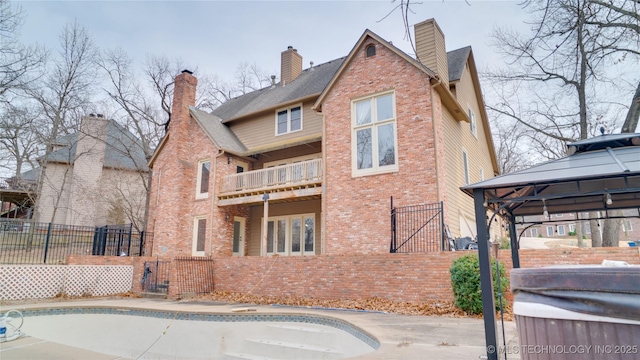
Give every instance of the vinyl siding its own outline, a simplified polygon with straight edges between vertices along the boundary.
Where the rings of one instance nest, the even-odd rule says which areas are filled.
[[[431,24],[424,24],[430,20],[423,22],[424,26],[419,24],[415,27],[415,43],[416,43],[419,60],[430,69],[436,72],[444,83],[448,83],[448,64],[444,36],[437,27],[439,26],[434,22]]]
[[[479,169],[483,169],[485,180],[493,177],[493,169],[487,135],[484,130],[482,114],[479,107],[484,105],[478,101],[480,94],[476,94],[468,67],[466,67],[460,80],[456,85],[456,92],[458,100],[465,110],[470,107],[475,115],[476,121],[476,131],[477,137],[471,132],[470,123],[455,121],[449,112],[443,111],[445,134],[446,161],[447,173],[446,185],[448,198],[448,207],[451,211],[447,219],[451,232],[454,237],[468,234],[470,228],[474,236],[476,234],[473,198],[463,193],[459,188],[465,184],[465,179],[462,156],[463,148],[466,152],[468,157],[470,183],[475,183],[481,181],[481,173]],[[499,228],[492,226],[492,239],[499,235]]]
[[[239,139],[249,150],[265,147],[271,145],[275,145],[299,138],[322,134],[322,116],[316,113],[311,108],[313,102],[303,102],[302,126],[302,130],[287,134],[275,136],[276,118],[276,110],[269,111],[248,119],[239,120],[235,121],[230,124],[230,129],[236,134]],[[288,107],[293,107],[297,105],[295,102]]]
[[[259,155],[258,160],[251,165],[252,170],[265,168],[263,164],[282,160],[283,162],[289,159],[304,156],[317,154],[318,159],[322,157],[321,153],[321,142],[312,143],[283,149]]]

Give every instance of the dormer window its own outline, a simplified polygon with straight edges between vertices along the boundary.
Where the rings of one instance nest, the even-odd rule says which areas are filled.
[[[366,57],[371,57],[375,55],[376,53],[376,49],[375,45],[371,44],[366,47]]]
[[[302,106],[298,105],[287,109],[281,109],[276,112],[276,135],[280,135],[298,131],[302,130]]]

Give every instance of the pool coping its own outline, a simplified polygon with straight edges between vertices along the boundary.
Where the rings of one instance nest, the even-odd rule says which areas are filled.
[[[233,313],[209,311],[165,310],[142,308],[131,306],[111,306],[107,305],[95,306],[83,305],[75,306],[71,303],[66,303],[55,306],[50,303],[44,306],[19,310],[25,318],[29,317],[67,315],[99,314],[149,317],[153,318],[190,321],[229,322],[281,322],[314,324],[328,326],[348,333],[368,345],[375,351],[380,347],[380,341],[373,335],[348,321],[325,315],[293,312],[257,313]]]

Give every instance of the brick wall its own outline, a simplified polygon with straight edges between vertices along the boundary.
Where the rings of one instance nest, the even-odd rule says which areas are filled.
[[[436,203],[438,199],[434,125],[432,116],[429,78],[426,74],[384,46],[378,44],[372,39],[367,39],[361,46],[325,98],[322,107],[325,118],[324,150],[326,167],[324,203],[325,219],[325,254],[358,253],[386,253],[388,249],[388,237],[382,234],[389,234],[389,215],[390,197],[394,196],[394,204],[401,206],[423,203]],[[373,175],[352,177],[352,128],[351,101],[360,97],[376,94],[393,89],[395,95],[398,171]],[[376,44],[376,55],[368,58],[364,55],[364,49],[371,44]]]
[[[258,295],[289,296],[322,299],[358,299],[376,297],[399,301],[418,302],[428,300],[453,301],[449,270],[452,260],[469,252],[443,252],[438,253],[383,254],[334,256],[328,255],[309,257],[272,257],[216,258],[214,262],[214,282],[216,291],[226,291]],[[625,261],[631,264],[640,265],[640,255],[637,249],[629,248],[586,248],[582,249],[529,249],[520,251],[522,267],[538,267],[554,265],[599,264],[605,259]],[[500,251],[499,260],[504,263],[508,273],[512,267],[510,251]]]
[[[374,297],[407,302],[438,301],[453,301],[449,270],[452,261],[470,252],[460,252],[378,254],[364,255],[327,255],[303,257],[213,257],[213,272],[214,290],[266,296],[291,296],[318,299],[364,299]],[[526,249],[520,251],[521,266],[525,268],[558,265],[579,265],[600,264],[604,259],[624,261],[634,265],[640,265],[640,251],[636,248],[599,248],[559,249]],[[67,259],[67,264],[86,265],[134,265],[133,292],[140,292],[144,261],[156,261],[151,257],[109,257],[70,255]],[[204,263],[193,266],[176,266],[176,261],[171,261],[169,297],[180,296],[181,290],[176,287],[178,283],[206,283],[212,268]],[[498,257],[508,272],[512,269],[510,250],[501,250]],[[198,280],[188,282],[187,277]]]

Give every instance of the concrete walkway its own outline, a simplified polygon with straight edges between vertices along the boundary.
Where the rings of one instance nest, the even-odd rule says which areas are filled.
[[[232,305],[202,302],[175,301],[148,299],[112,299],[107,300],[89,300],[4,306],[0,310],[3,313],[11,309],[21,310],[47,308],[80,307],[108,307],[203,313],[230,314],[235,309],[249,307],[256,310],[255,314],[287,313],[320,315],[345,320],[376,337],[380,343],[379,350],[354,358],[359,360],[404,359],[477,359],[486,354],[483,321],[479,319],[423,316],[413,316],[361,311],[316,309],[282,306],[258,306],[243,304]],[[10,342],[0,343],[0,358],[4,360],[25,359],[91,359],[102,360],[122,358],[71,347],[31,337],[26,336]],[[517,335],[514,322],[505,322],[507,347],[517,345]],[[509,360],[519,359],[517,355],[509,355]],[[499,325],[497,330],[501,335],[501,329]]]

